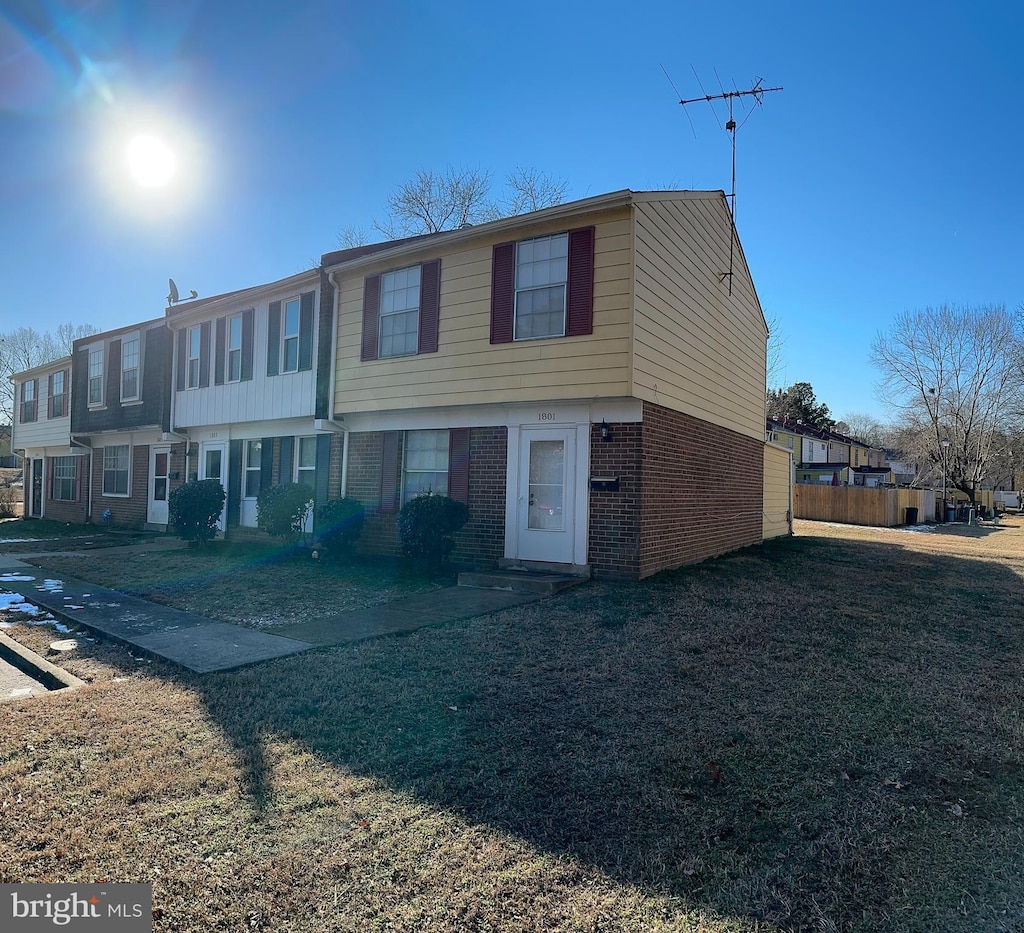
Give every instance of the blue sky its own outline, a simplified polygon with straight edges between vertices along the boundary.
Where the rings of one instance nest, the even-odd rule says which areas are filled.
[[[834,414],[883,412],[868,359],[872,338],[901,310],[944,303],[1021,303],[1022,136],[1024,7],[1017,3],[573,3],[360,3],[295,0],[289,3],[107,0],[0,0],[0,331],[24,324],[46,329],[70,319],[107,329],[162,314],[168,276],[204,296],[284,277],[309,266],[350,225],[370,227],[393,187],[419,169],[460,165],[490,169],[497,180],[521,164],[567,179],[572,199],[623,188],[729,188],[729,138],[707,104],[679,107],[662,65],[685,98],[701,95],[694,69],[709,92],[748,87],[757,76],[786,90],[767,96],[738,133],[737,223],[766,315],[779,321],[784,339],[784,382],[809,381]],[[127,135],[160,132],[177,153],[179,172],[168,188],[145,191],[126,178],[120,155]]]

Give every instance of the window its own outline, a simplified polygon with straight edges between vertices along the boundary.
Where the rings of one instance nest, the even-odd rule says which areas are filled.
[[[242,346],[242,315],[236,315],[229,318],[227,324],[226,359],[225,363],[226,369],[226,382],[236,382],[241,380]]]
[[[22,423],[33,422],[37,420],[37,381],[34,379],[22,383],[21,390],[21,407],[20,420]]]
[[[282,342],[282,373],[297,372],[299,360],[300,302],[299,298],[289,299],[284,304]]]
[[[316,449],[316,437],[299,437],[298,442],[298,455],[296,461],[296,483],[305,484],[315,489]]]
[[[125,445],[103,447],[103,480],[102,491],[104,495],[128,496],[129,492],[129,479],[130,447]]]
[[[74,501],[76,488],[76,468],[77,458],[73,456],[54,457],[53,464],[51,499],[65,501]]]
[[[51,375],[50,400],[50,407],[49,418],[55,418],[64,417],[67,413],[66,380],[66,371],[61,371]]]
[[[514,340],[565,335],[567,270],[568,266],[568,233],[518,242],[516,250]]]
[[[199,326],[188,328],[187,337],[186,388],[194,388],[199,386],[200,378],[201,331]]]
[[[262,440],[247,440],[245,444],[244,487],[244,498],[257,498],[260,492]]]
[[[414,354],[418,353],[418,342],[421,270],[419,265],[384,274],[381,279],[380,316],[380,343],[379,354],[380,358]]]
[[[139,392],[140,337],[136,335],[130,338],[124,339],[122,343],[121,368],[121,401],[139,400]]]
[[[104,395],[104,347],[100,345],[89,349],[88,354],[88,405],[93,406],[103,405]]]
[[[402,481],[402,500],[403,504],[416,497],[429,492],[440,495],[448,495],[449,445],[449,430],[444,430],[406,431],[404,462]]]

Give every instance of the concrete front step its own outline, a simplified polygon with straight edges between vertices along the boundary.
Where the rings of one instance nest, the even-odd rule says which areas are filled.
[[[553,573],[548,573],[519,570],[495,570],[459,573],[458,586],[465,587],[506,590],[512,592],[530,593],[546,595],[555,593],[583,582],[588,578],[583,576]]]

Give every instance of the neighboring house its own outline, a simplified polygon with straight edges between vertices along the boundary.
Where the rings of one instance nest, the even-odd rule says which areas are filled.
[[[885,463],[885,451],[840,433],[796,422],[766,419],[766,435],[769,441],[794,451],[794,478],[797,483],[872,486],[895,483],[895,476]]]
[[[21,457],[12,450],[12,432],[13,428],[11,424],[0,425],[0,468],[13,469],[18,469],[21,465]]]
[[[170,431],[171,332],[162,318],[135,324],[75,340],[72,350],[71,444],[91,449],[93,454],[86,513],[91,521],[164,530],[168,527],[168,493],[184,482],[186,443]]]
[[[282,482],[301,482],[313,488],[317,502],[326,499],[331,463],[339,472],[342,455],[341,427],[331,422],[329,400],[330,369],[333,358],[333,292],[321,303],[321,274],[317,268],[282,280],[205,299],[183,302],[167,308],[166,321],[175,336],[173,403],[173,430],[190,440],[188,477],[220,480],[227,493],[220,529],[257,526],[257,498],[261,490]]]
[[[46,518],[68,522],[85,522],[87,513],[90,451],[71,441],[72,358],[66,357],[14,375],[14,407],[12,446],[23,455],[24,513],[25,517]]]
[[[322,257],[326,281],[337,293],[337,336],[330,418],[345,430],[340,471],[330,479],[329,495],[344,493],[362,500],[369,513],[362,546],[373,552],[392,552],[398,545],[394,516],[405,500],[426,492],[444,493],[468,503],[470,522],[457,537],[456,557],[464,561],[581,568],[587,564],[596,574],[636,578],[762,541],[766,324],[741,247],[735,242],[728,203],[722,192],[617,192],[445,233],[373,247],[374,252],[340,251]]]

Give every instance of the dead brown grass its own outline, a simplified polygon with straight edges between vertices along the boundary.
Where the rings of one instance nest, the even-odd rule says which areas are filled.
[[[98,643],[67,665],[93,685],[74,695],[9,705],[0,742],[0,880],[153,880],[161,930],[678,930],[1011,931],[1024,915],[1024,766],[1021,524],[982,537],[874,531],[800,523],[799,536],[635,585],[596,584],[490,617],[202,678],[190,678]],[[18,637],[42,645],[43,632],[18,628]]]

